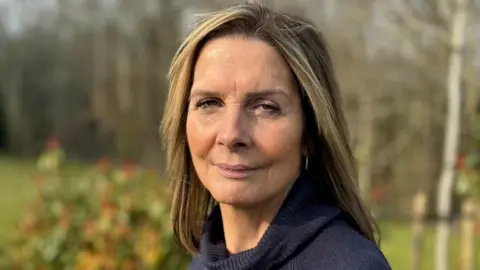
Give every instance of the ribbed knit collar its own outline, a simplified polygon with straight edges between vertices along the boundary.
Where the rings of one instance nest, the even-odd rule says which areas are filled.
[[[228,256],[224,237],[221,214],[218,205],[212,212],[205,224],[201,239],[199,264],[204,268],[209,269],[270,269],[281,264],[293,256],[306,244],[313,239],[326,224],[340,214],[340,210],[333,206],[321,204],[317,188],[308,177],[302,176],[297,179],[277,214],[256,247],[233,255]]]

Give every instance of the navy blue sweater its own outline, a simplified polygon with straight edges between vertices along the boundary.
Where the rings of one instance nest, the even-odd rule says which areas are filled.
[[[337,207],[321,204],[314,183],[306,177],[300,177],[293,186],[281,208],[256,247],[233,255],[228,255],[225,244],[221,217],[218,205],[212,212],[205,224],[200,243],[200,255],[193,259],[190,269],[194,270],[215,269],[221,270],[248,269],[284,269],[313,270],[317,269],[334,270],[349,270],[353,269],[378,270],[391,269],[387,261],[376,245],[348,225],[341,211]]]

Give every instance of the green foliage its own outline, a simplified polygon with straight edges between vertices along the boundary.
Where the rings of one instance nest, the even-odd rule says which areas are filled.
[[[12,267],[22,269],[185,269],[190,261],[188,256],[179,249],[174,240],[169,213],[170,194],[162,190],[158,181],[149,173],[136,168],[131,164],[126,164],[119,169],[110,167],[107,160],[102,161],[82,177],[70,179],[62,168],[62,162],[65,156],[62,150],[54,143],[49,143],[48,150],[39,157],[38,164],[40,174],[36,179],[38,195],[18,226],[13,247],[9,255]]]
[[[478,149],[474,148],[468,153],[460,157],[457,165],[458,173],[457,184],[456,188],[458,193],[463,196],[470,196],[480,200],[480,146]]]

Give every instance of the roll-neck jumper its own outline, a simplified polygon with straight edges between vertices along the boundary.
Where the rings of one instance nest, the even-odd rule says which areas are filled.
[[[216,206],[205,222],[200,242],[200,255],[194,258],[189,269],[195,270],[214,269],[218,270],[285,269],[298,269],[313,270],[317,269],[340,270],[354,269],[377,270],[391,269],[387,261],[375,244],[363,236],[347,223],[345,215],[338,207],[322,203],[318,195],[317,188],[311,179],[306,176],[300,176],[295,182],[287,197],[256,247],[239,253],[228,255],[225,242],[220,209]]]

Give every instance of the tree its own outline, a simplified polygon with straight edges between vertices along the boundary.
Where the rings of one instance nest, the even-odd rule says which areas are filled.
[[[450,215],[453,186],[455,175],[455,166],[459,143],[459,137],[461,129],[462,78],[463,56],[465,49],[465,43],[466,21],[468,4],[468,0],[448,0],[424,1],[424,6],[409,4],[406,0],[396,1],[400,17],[410,30],[422,31],[431,33],[448,47],[447,59],[448,67],[445,85],[447,101],[447,111],[445,122],[443,157],[441,172],[438,183],[437,200],[437,212],[438,216],[435,261],[436,269],[442,270],[448,268],[448,253],[450,229],[448,219]]]
[[[451,51],[449,59],[449,68],[447,82],[448,103],[445,136],[444,156],[443,157],[444,162],[440,178],[439,185],[437,205],[437,212],[440,219],[437,226],[436,258],[435,260],[437,269],[442,270],[448,268],[449,226],[446,219],[450,212],[451,206],[451,199],[455,174],[456,159],[458,155],[461,115],[461,83],[463,60],[463,53],[465,46],[465,34],[467,10],[467,0],[454,0],[455,5],[451,20],[451,38],[450,43],[451,47]]]

